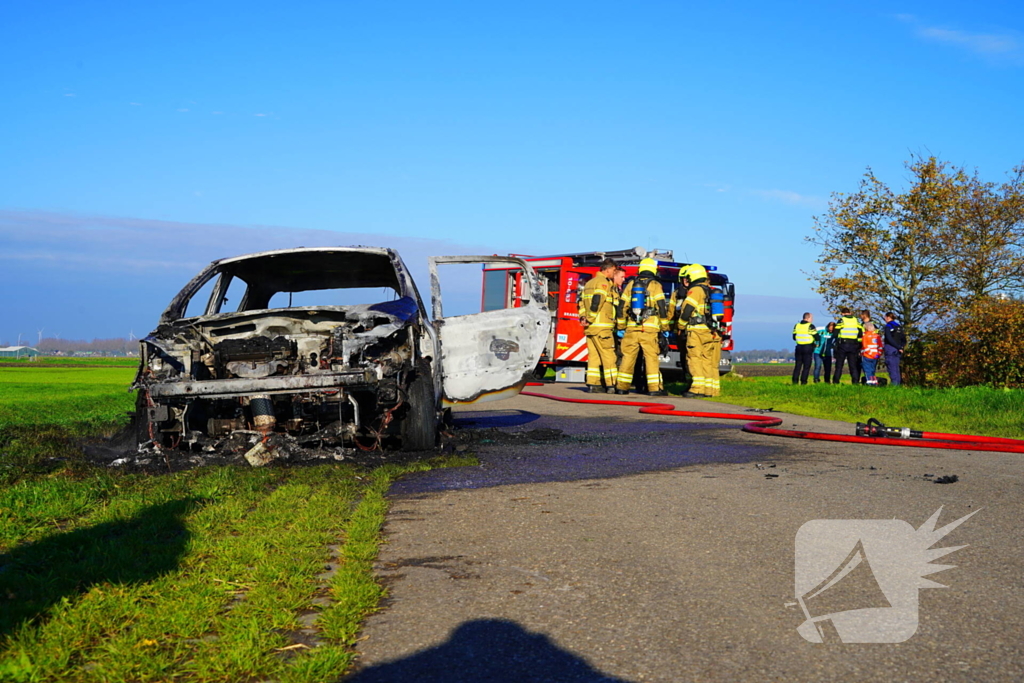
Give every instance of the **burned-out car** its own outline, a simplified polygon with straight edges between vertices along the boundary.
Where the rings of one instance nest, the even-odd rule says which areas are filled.
[[[534,271],[524,262],[506,257],[466,256],[430,258],[433,316],[430,320],[408,270],[394,249],[367,247],[317,247],[264,252],[214,261],[183,288],[160,317],[158,328],[141,341],[140,367],[133,385],[138,397],[133,425],[140,449],[184,449],[212,451],[233,443],[253,451],[273,437],[307,448],[366,449],[400,445],[404,451],[434,447],[444,410],[450,405],[495,399],[516,394],[529,379],[543,349],[550,326],[543,290]],[[443,318],[438,264],[506,263],[512,260],[521,271],[520,307]]]

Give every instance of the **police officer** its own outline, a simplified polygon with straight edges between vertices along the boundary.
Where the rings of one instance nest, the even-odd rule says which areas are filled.
[[[670,317],[675,320],[681,337],[685,336],[687,367],[692,378],[691,388],[683,397],[702,397],[717,396],[720,390],[718,364],[722,339],[711,329],[710,300],[710,287],[706,269],[701,264],[691,264],[680,269],[681,286],[673,295],[671,304]]]
[[[588,355],[586,379],[587,390],[591,392],[614,391],[617,375],[615,341],[613,336],[618,295],[612,279],[618,266],[613,259],[606,259],[599,265],[599,272],[586,283],[579,304],[579,316],[585,330],[585,336]],[[602,373],[604,384],[602,388]]]
[[[816,343],[816,327],[812,324],[813,318],[811,312],[804,312],[801,322],[795,325],[793,332],[793,338],[796,343],[795,352],[795,364],[792,376],[792,383],[807,385],[808,377],[813,359],[814,350]]]
[[[838,384],[842,374],[844,361],[848,361],[852,383],[859,384],[860,376],[860,366],[859,359],[861,348],[861,341],[864,329],[859,319],[852,316],[850,309],[844,306],[841,310],[841,317],[836,326],[836,343],[834,353],[836,364],[833,380],[833,384]]]
[[[621,341],[622,358],[618,367],[616,394],[627,394],[633,382],[633,374],[639,354],[642,350],[646,368],[646,379],[649,396],[666,396],[662,387],[659,358],[659,345],[667,344],[669,320],[668,307],[663,288],[657,278],[657,261],[647,257],[640,262],[637,276],[626,281],[623,286],[616,323]]]
[[[894,313],[889,312],[884,315],[885,322],[884,331],[884,357],[891,384],[900,386],[901,382],[900,360],[906,345],[906,336],[902,325],[897,321]]]

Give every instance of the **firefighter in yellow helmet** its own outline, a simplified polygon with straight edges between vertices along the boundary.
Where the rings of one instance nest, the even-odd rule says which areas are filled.
[[[718,367],[721,351],[721,338],[714,328],[710,308],[710,285],[706,269],[701,264],[691,264],[680,269],[680,287],[673,293],[670,304],[670,318],[675,321],[681,339],[685,339],[685,355],[687,367],[692,379],[691,387],[684,397],[707,397],[719,395],[720,389]]]
[[[611,259],[606,259],[599,265],[599,272],[586,283],[579,304],[578,313],[584,329],[588,356],[587,364],[586,383],[587,390],[591,392],[614,391],[617,371],[614,333],[616,309],[618,301],[618,294],[612,279],[618,265]],[[605,384],[602,388],[602,377]]]
[[[646,369],[646,378],[649,396],[666,396],[661,381],[659,349],[667,346],[668,328],[669,324],[668,307],[664,291],[657,277],[658,262],[654,259],[646,258],[640,262],[637,276],[624,282],[617,314],[617,334],[621,340],[622,357],[618,368],[616,394],[627,394],[633,382],[633,375],[639,353],[643,352]]]

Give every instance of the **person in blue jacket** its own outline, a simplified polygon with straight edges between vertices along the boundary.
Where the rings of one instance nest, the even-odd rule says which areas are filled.
[[[818,384],[821,380],[821,375],[822,365],[824,365],[824,379],[825,383],[831,383],[832,358],[835,341],[835,322],[829,322],[826,328],[817,330],[816,342],[814,352],[814,358],[813,381]]]
[[[894,313],[890,312],[884,315],[885,323],[883,328],[884,352],[884,357],[891,384],[896,385],[901,385],[901,376],[900,361],[906,345],[906,336],[902,326],[896,319]]]

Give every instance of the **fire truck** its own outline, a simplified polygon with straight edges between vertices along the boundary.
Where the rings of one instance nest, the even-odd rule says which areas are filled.
[[[627,278],[635,276],[641,259],[650,258],[658,261],[657,274],[668,298],[679,285],[678,272],[684,264],[675,261],[672,250],[647,250],[637,247],[629,250],[578,253],[541,256],[513,254],[529,263],[546,283],[548,309],[552,319],[551,334],[536,371],[538,378],[545,376],[549,368],[554,369],[557,380],[582,382],[588,357],[583,327],[579,319],[578,302],[587,281],[597,273],[599,264],[606,258],[614,259],[626,272]],[[487,311],[521,306],[523,293],[521,272],[510,266],[484,267],[483,275],[481,309]],[[720,374],[731,372],[733,305],[735,290],[727,275],[719,272],[715,266],[704,265],[708,271],[711,289],[722,293],[725,305],[723,324],[726,337],[723,342]],[[683,372],[684,363],[680,361],[680,352],[674,338],[667,356],[661,356],[661,371],[667,375],[677,375]]]

